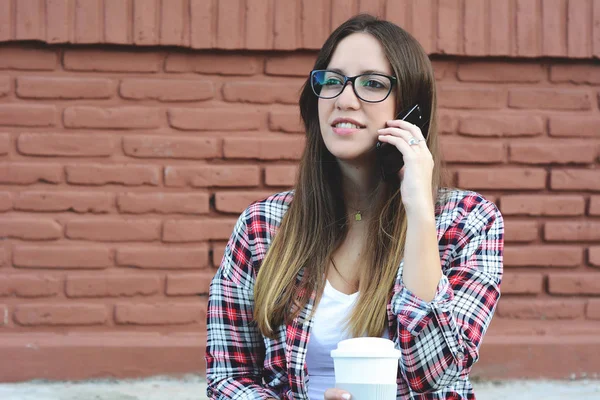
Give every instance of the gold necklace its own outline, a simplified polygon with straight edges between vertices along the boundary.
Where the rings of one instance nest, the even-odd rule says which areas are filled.
[[[354,215],[355,221],[361,221],[362,219],[361,211],[359,210],[357,211],[356,211]]]

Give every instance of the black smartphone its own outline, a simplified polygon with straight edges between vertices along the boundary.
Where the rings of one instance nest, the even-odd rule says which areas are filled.
[[[397,174],[404,164],[403,158],[401,152],[394,146],[387,143],[378,142],[376,146],[376,151],[382,175],[386,180],[394,176],[397,176]],[[419,105],[416,104],[407,110],[400,112],[396,119],[404,120],[418,126],[421,130],[425,138],[427,138],[428,121],[423,116]]]

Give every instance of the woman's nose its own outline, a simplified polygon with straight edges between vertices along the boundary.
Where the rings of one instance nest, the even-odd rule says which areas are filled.
[[[337,103],[340,108],[358,107],[360,102],[355,93],[353,87],[353,82],[348,81],[346,84],[341,93],[337,98]]]

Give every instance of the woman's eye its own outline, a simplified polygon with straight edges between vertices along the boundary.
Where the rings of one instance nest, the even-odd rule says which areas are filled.
[[[378,89],[385,88],[385,85],[382,83],[378,81],[374,80],[368,80],[363,83],[363,86],[375,89]]]
[[[342,81],[338,79],[335,79],[331,78],[327,80],[323,83],[324,86],[341,85],[342,83]]]

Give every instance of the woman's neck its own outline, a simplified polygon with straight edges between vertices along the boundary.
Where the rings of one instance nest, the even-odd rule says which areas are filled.
[[[369,168],[362,166],[357,166],[344,162],[340,162],[340,169],[342,177],[342,184],[346,206],[349,213],[353,214],[357,212],[365,213],[371,206],[377,182],[373,168]]]

